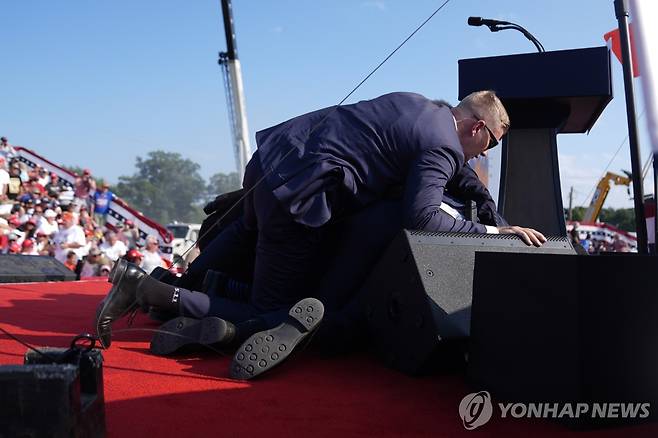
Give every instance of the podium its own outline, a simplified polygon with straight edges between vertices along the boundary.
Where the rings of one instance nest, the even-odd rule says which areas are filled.
[[[482,90],[494,90],[507,109],[511,122],[511,129],[503,139],[498,210],[510,224],[532,227],[548,235],[567,235],[562,199],[557,150],[557,133],[584,133],[590,130],[612,97],[611,67],[608,48],[600,47],[459,60],[459,100],[472,92]]]

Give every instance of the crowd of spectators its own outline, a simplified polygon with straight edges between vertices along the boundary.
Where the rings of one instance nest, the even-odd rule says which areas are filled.
[[[569,235],[573,244],[576,244],[582,247],[583,251],[591,255],[612,252],[631,252],[633,251],[630,245],[617,234],[608,240],[600,238],[598,239],[594,238],[590,232],[581,232],[579,229],[579,225],[576,221],[569,232]]]
[[[38,166],[32,168],[19,160],[16,151],[3,136],[0,140],[0,254],[40,255],[53,256],[77,274],[79,278],[88,277],[107,276],[117,259],[125,258],[150,272],[157,266],[167,267],[167,262],[159,254],[158,241],[154,235],[141,240],[137,227],[130,219],[109,227],[106,220],[113,196],[108,184],[97,185],[89,170],[85,169],[72,186],[61,180],[58,175]]]

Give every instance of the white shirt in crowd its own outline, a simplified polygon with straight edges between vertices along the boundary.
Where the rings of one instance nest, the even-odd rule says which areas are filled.
[[[55,258],[63,263],[66,261],[66,256],[69,251],[75,252],[79,259],[85,256],[88,250],[85,233],[81,226],[73,225],[68,228],[62,228],[56,233],[53,239],[55,243]],[[83,246],[77,248],[61,248],[62,243],[77,243]]]
[[[36,245],[32,245],[32,247],[28,250],[22,249],[20,254],[23,255],[39,255]]]
[[[10,176],[8,172],[0,166],[0,195],[1,195],[6,192],[5,191],[5,187],[9,184],[10,180]]]
[[[33,214],[34,213],[34,209],[27,209],[25,213],[21,216],[19,218],[19,222],[20,220],[21,224],[25,224],[28,220],[29,221]]]
[[[146,272],[150,274],[156,267],[166,267],[162,258],[157,251],[153,252],[145,250],[143,252],[143,259],[141,264],[141,268]]]
[[[8,162],[14,157],[18,154],[17,153],[14,147],[8,144],[4,145],[0,145],[0,156],[3,156],[6,160]]]
[[[127,248],[125,244],[121,240],[116,240],[112,246],[109,242],[105,242],[100,245],[99,248],[110,260],[115,261],[126,254]]]
[[[42,232],[47,235],[50,236],[57,232],[58,232],[59,228],[58,223],[54,220],[51,224],[45,217],[42,217],[40,221],[39,225],[37,229],[37,233]]]

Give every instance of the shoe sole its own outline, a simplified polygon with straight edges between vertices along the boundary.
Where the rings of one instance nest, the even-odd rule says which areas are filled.
[[[306,298],[295,304],[290,310],[288,320],[274,328],[254,334],[243,343],[234,356],[230,369],[230,377],[234,379],[249,380],[266,372],[283,362],[303,339],[316,329],[322,319],[324,312],[324,306],[319,300],[312,298]]]
[[[160,332],[157,332],[151,340],[150,349],[151,353],[158,355],[168,355],[172,354],[186,346],[193,345],[209,345],[222,343],[226,337],[228,326],[227,322],[217,317],[207,317],[200,320],[199,319],[184,317],[177,317],[167,322],[159,327]]]

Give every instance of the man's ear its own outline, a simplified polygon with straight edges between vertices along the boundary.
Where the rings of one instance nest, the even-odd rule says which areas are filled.
[[[485,124],[482,120],[478,120],[475,124],[474,123],[471,129],[472,135],[473,136],[475,136],[480,130],[484,128]]]

